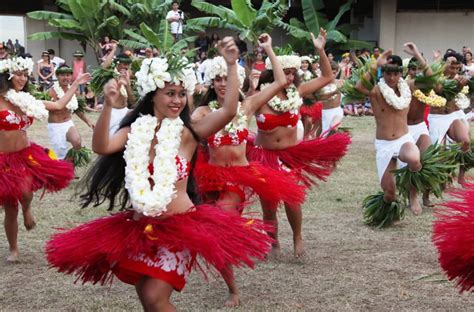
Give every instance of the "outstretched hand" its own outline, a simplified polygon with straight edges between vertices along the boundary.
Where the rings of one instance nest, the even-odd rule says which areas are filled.
[[[440,59],[442,54],[440,50],[439,49],[437,50],[433,50],[433,61],[438,61],[436,60]]]
[[[239,50],[235,43],[234,39],[229,36],[224,38],[217,43],[217,48],[219,52],[220,56],[221,54],[225,60],[226,60],[227,64],[235,64],[238,59],[239,55]]]
[[[318,50],[324,49],[326,42],[327,33],[325,29],[321,28],[318,36],[316,39],[313,33],[311,33],[311,35],[314,47]]]
[[[91,74],[89,73],[83,73],[79,75],[74,82],[75,82],[79,85],[89,82],[91,79]]]
[[[119,101],[120,93],[120,87],[122,86],[121,82],[116,80],[117,79],[111,79],[105,84],[104,89],[104,95],[105,99],[104,104],[106,106],[112,106],[112,103],[118,102]]]
[[[412,42],[408,42],[404,44],[404,46],[403,51],[408,54],[415,57],[420,55],[420,54],[418,50],[416,45]]]
[[[377,66],[382,66],[388,63],[388,57],[390,57],[392,55],[393,51],[392,49],[387,49],[389,50],[384,51],[377,60]]]
[[[258,41],[259,47],[260,47],[266,51],[272,47],[272,39],[269,34],[265,33],[264,33],[259,36]]]

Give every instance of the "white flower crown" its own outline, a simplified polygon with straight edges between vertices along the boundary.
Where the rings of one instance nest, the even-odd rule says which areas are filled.
[[[33,71],[34,64],[32,59],[30,58],[14,57],[13,58],[2,60],[0,62],[0,73],[5,73],[9,71],[10,75],[9,79],[11,79],[13,73],[19,71],[28,70],[28,75],[31,75]]]
[[[211,84],[212,80],[217,76],[221,76],[222,77],[227,75],[227,65],[225,59],[221,56],[217,56],[212,59],[210,64],[205,74],[205,84]],[[242,88],[244,81],[246,76],[244,68],[237,63],[237,69],[240,86]]]
[[[311,64],[312,62],[312,58],[309,56],[305,55],[300,58],[301,60],[301,62],[306,61]]]
[[[283,69],[292,68],[299,69],[301,66],[301,59],[299,56],[295,55],[280,55],[282,56],[277,56],[277,58],[281,65]],[[265,63],[267,71],[268,70],[272,70],[272,65],[269,58],[267,58]]]
[[[179,85],[183,84],[183,87],[187,90],[188,94],[193,94],[197,81],[195,73],[193,69],[193,65],[184,57],[173,63],[179,67],[174,70],[170,68],[168,59],[164,57],[154,57],[156,58],[145,59],[143,60],[139,71],[135,74],[140,95],[144,95],[150,92],[154,91],[158,88],[164,88],[166,82],[176,84],[174,85]]]

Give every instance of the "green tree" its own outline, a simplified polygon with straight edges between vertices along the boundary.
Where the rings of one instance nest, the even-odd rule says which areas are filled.
[[[330,20],[320,11],[324,8],[324,2],[321,0],[301,0],[303,11],[304,23],[294,18],[290,19],[288,24],[282,21],[277,21],[277,25],[288,31],[293,38],[292,44],[298,51],[305,51],[307,46],[306,42],[311,39],[310,33],[312,32],[316,35],[321,27],[327,30],[327,48],[340,49],[360,48],[365,47],[369,48],[373,45],[364,41],[348,39],[350,31],[359,27],[358,25],[350,24],[339,24],[341,18],[345,13],[349,11],[354,1],[350,0],[341,6],[337,14],[334,19]]]
[[[127,20],[131,17],[131,12],[127,7],[114,0],[59,0],[55,3],[65,12],[63,13],[48,11],[36,11],[30,12],[26,15],[32,19],[48,21],[48,24],[59,29],[56,31],[40,32],[32,34],[28,38],[33,40],[63,39],[68,40],[77,40],[84,49],[88,46],[94,51],[98,63],[101,56],[100,41],[106,36],[118,39],[123,38],[123,30]]]

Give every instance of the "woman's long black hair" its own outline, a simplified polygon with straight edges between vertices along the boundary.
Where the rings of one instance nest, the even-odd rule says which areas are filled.
[[[13,85],[12,81],[8,79],[10,74],[11,73],[7,72],[5,73],[1,73],[0,76],[0,94],[1,96],[5,95],[8,91],[9,89],[13,89]],[[29,76],[28,79],[24,87],[21,91],[27,92],[29,88]]]
[[[198,107],[203,106],[207,106],[209,103],[210,102],[214,100],[217,100],[217,95],[214,88],[213,87],[213,79],[207,91],[200,102],[198,106]],[[241,92],[239,92],[239,100],[241,103],[244,99]]]
[[[129,195],[125,188],[125,167],[126,163],[123,157],[124,150],[105,156],[99,156],[98,158],[81,182],[78,193],[86,192],[80,196],[83,209],[91,204],[95,207],[101,204],[108,198],[109,204],[108,210],[112,210],[118,205],[121,209],[125,209],[129,208]],[[150,92],[143,97],[132,111],[125,116],[121,122],[119,129],[130,126],[139,116],[148,114],[154,116],[153,103],[153,99],[155,92]],[[196,157],[196,151],[192,158],[190,175],[188,179],[187,192],[194,204],[198,204],[200,200],[197,194],[194,179],[192,173]],[[198,137],[191,126],[190,110],[187,103],[180,115],[185,127],[189,129],[197,141]]]

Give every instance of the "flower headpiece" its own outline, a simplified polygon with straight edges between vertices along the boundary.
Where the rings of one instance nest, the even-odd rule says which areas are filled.
[[[301,59],[299,56],[295,55],[280,55],[282,56],[277,56],[277,58],[281,65],[283,69],[292,68],[299,69],[301,65]],[[272,70],[272,65],[269,59],[270,58],[267,58],[265,63],[266,67],[268,70]]]
[[[213,79],[217,76],[227,76],[227,65],[225,59],[221,56],[217,56],[212,59],[207,71],[206,70],[205,77],[205,83],[210,84]],[[237,68],[240,86],[242,88],[246,76],[245,73],[245,69],[241,66],[237,64]]]
[[[197,81],[193,65],[189,62],[187,58],[170,54],[166,57],[157,57],[143,60],[139,71],[135,74],[139,91],[142,96],[159,88],[164,88],[166,82],[178,85],[182,84],[189,94],[193,94]]]
[[[28,70],[28,75],[32,75],[33,69],[34,64],[32,59],[30,58],[14,57],[13,58],[2,60],[0,62],[0,73],[6,73],[6,72],[10,73],[9,80],[13,77],[13,73],[19,71]]]
[[[299,59],[301,59],[301,62],[305,61],[311,64],[312,62],[312,58],[309,56],[305,56],[307,55],[303,56]]]

